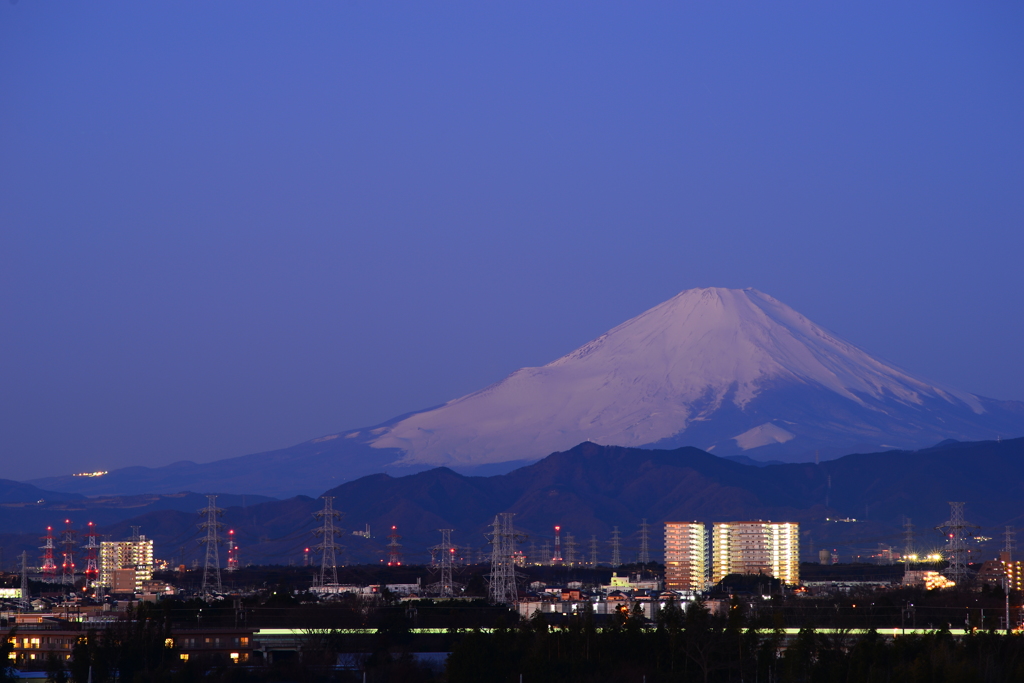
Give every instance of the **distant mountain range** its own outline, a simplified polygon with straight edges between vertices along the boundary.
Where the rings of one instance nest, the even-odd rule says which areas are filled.
[[[938,549],[944,540],[933,528],[949,518],[948,501],[965,501],[967,518],[979,526],[972,549],[985,558],[996,554],[1005,525],[1020,526],[1024,515],[1024,438],[970,443],[949,442],[923,450],[854,454],[827,462],[749,466],[693,449],[636,449],[584,443],[507,474],[484,477],[462,475],[444,467],[400,477],[376,474],[329,489],[335,508],[345,513],[342,525],[352,531],[370,526],[373,538],[343,536],[347,561],[375,562],[384,557],[388,530],[394,524],[402,537],[407,562],[427,561],[426,548],[439,542],[438,529],[451,527],[456,545],[483,548],[488,526],[498,512],[515,512],[515,524],[538,546],[551,539],[555,523],[577,538],[579,553],[587,554],[591,535],[599,539],[599,558],[608,561],[611,530],[617,525],[623,536],[623,559],[634,558],[638,544],[637,527],[645,517],[651,526],[651,549],[660,558],[662,523],[690,519],[710,522],[741,519],[767,519],[801,522],[803,559],[812,560],[819,548],[839,548],[847,562],[856,553],[868,558],[882,542],[901,548],[904,516],[916,524],[918,549]],[[313,542],[314,513],[323,503],[305,496],[287,500],[258,502],[222,499],[227,527],[234,528],[246,562],[300,562],[303,548]],[[163,510],[144,508],[130,518],[123,516],[100,531],[117,537],[128,534],[132,524],[156,540],[160,557],[198,558],[196,509],[206,501],[192,493],[189,504]],[[0,543],[12,553],[23,548],[36,552],[39,522],[29,529],[7,517],[9,508],[0,505],[0,528],[17,533],[0,536]],[[52,509],[49,514],[61,518],[70,507]]]
[[[884,449],[919,449],[949,438],[960,441],[1024,436],[1024,403],[989,399],[927,382],[878,359],[831,334],[782,303],[757,290],[689,289],[544,367],[520,369],[502,381],[441,406],[399,417],[374,427],[327,435],[287,449],[200,464],[181,462],[161,468],[128,467],[97,478],[50,477],[30,482],[47,489],[92,495],[211,490],[279,496],[316,493],[324,484],[346,482],[374,472],[411,473],[442,465],[464,473],[485,474],[505,472],[585,440],[638,448],[697,447],[720,456],[741,456],[756,461],[804,462]]]

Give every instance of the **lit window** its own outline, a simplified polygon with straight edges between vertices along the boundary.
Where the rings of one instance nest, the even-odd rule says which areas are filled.
[[[166,638],[164,642],[166,648],[173,648],[174,646],[174,642],[173,638]]]
[[[188,661],[189,659],[189,654],[187,653],[184,653],[180,654],[180,659],[183,661]]]
[[[233,662],[237,663],[239,659],[240,655],[238,652],[233,652],[229,655]]]

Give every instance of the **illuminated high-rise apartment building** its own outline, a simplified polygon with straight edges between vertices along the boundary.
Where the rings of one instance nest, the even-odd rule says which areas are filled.
[[[110,542],[106,541],[100,543],[100,568],[98,585],[110,589],[118,593],[141,592],[143,582],[151,580],[153,571],[153,540],[147,540],[143,534],[136,540]]]
[[[765,574],[781,580],[786,584],[793,585],[799,583],[799,525],[795,523],[778,523],[759,521],[715,523],[713,531],[712,580],[716,583],[729,574]]]
[[[698,522],[666,522],[665,527],[665,590],[700,591],[705,589],[709,580],[708,549],[709,536],[705,524]]]

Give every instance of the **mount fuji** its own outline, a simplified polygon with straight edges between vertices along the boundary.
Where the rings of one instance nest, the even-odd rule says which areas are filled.
[[[91,494],[211,490],[273,494],[309,493],[372,473],[404,474],[440,466],[477,474],[498,474],[586,441],[615,446],[670,449],[688,445],[749,464],[753,461],[800,462],[889,449],[916,450],[947,440],[972,441],[1024,436],[1024,402],[994,400],[930,383],[875,357],[821,328],[788,306],[755,289],[706,288],[685,291],[543,367],[522,368],[497,383],[437,407],[399,417],[374,427],[327,435],[289,448],[202,464],[181,462],[159,468],[128,467],[101,478],[52,477],[31,482],[46,489]]]
[[[744,455],[757,460],[805,461],[863,450],[921,448],[946,439],[973,440],[1024,435],[1024,403],[991,400],[931,383],[876,358],[821,328],[785,304],[755,289],[688,289],[544,367],[519,369],[503,380],[471,394],[367,432],[349,432],[343,436],[363,439],[374,448],[396,449],[403,454],[397,463],[463,467],[536,458],[586,441],[632,447],[670,448],[692,445],[718,455]]]

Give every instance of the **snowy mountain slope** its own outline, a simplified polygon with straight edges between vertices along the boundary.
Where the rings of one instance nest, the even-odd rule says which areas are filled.
[[[377,429],[347,436],[366,440],[373,448],[397,449],[405,454],[395,464],[468,466],[536,458],[586,440],[623,446],[696,446],[721,455],[743,453],[756,458],[808,459],[816,449],[831,457],[853,449],[908,448],[927,446],[945,438],[974,439],[1024,435],[1024,404],[994,401],[931,384],[880,360],[825,331],[779,301],[754,289],[736,290],[711,288],[688,290],[626,322],[575,351],[541,368],[524,368],[482,390]]]

